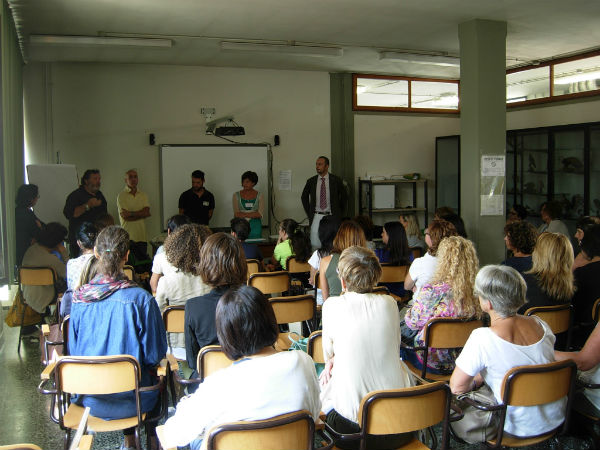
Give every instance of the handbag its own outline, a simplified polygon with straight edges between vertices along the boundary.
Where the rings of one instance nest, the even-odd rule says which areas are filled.
[[[485,383],[479,389],[463,394],[458,395],[454,399],[455,404],[463,411],[464,417],[460,420],[450,423],[452,430],[456,436],[470,444],[480,443],[491,439],[497,434],[498,418],[498,411],[483,411],[467,403],[464,399],[468,398],[485,406],[492,406],[497,404],[496,400],[492,391]]]
[[[11,306],[5,318],[5,323],[10,327],[14,327],[34,325],[38,324],[42,322],[42,316],[25,303],[21,289],[18,289]],[[23,322],[21,325],[21,319],[23,316]],[[24,318],[23,315],[23,310],[24,312]]]

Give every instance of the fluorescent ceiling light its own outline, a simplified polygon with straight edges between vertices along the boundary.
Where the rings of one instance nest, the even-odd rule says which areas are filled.
[[[54,45],[77,46],[121,46],[144,47],[160,47],[167,48],[172,47],[172,41],[169,39],[145,38],[100,37],[90,36],[72,36],[50,35],[31,35],[29,39],[30,44],[35,45]]]
[[[516,97],[507,99],[506,102],[507,103],[513,103],[517,102],[526,101],[527,99],[527,97],[525,96],[519,96],[521,97]]]
[[[568,84],[599,79],[600,77],[600,71],[595,70],[590,72],[583,72],[572,75],[562,77],[558,76],[555,76],[554,84]]]
[[[274,53],[315,57],[341,57],[343,54],[343,49],[339,47],[286,44],[281,44],[254,42],[228,41],[221,41],[220,46],[222,50],[229,51],[248,51]]]
[[[458,67],[460,66],[460,58],[441,55],[430,55],[406,53],[388,51],[384,51],[379,54],[379,60],[400,62],[433,65],[441,66]]]

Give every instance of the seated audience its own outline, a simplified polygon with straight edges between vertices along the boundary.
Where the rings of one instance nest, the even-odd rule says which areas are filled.
[[[424,335],[425,325],[430,319],[438,317],[478,317],[482,314],[479,303],[473,292],[473,287],[479,264],[476,252],[472,242],[459,236],[451,236],[442,240],[437,251],[437,264],[435,272],[430,281],[423,286],[419,292],[413,299],[413,304],[406,313],[404,319],[406,327],[402,329],[404,342],[415,347],[425,345]],[[454,368],[454,362],[459,351],[446,349],[432,349],[428,353],[427,368],[431,373],[444,374],[450,373]],[[421,352],[403,348],[402,353],[403,359],[409,361],[417,368],[423,368],[423,358]]]
[[[100,232],[96,240],[94,251],[98,259],[97,267],[98,275],[87,284],[81,286],[73,292],[69,331],[69,354],[75,356],[102,356],[124,354],[133,355],[138,361],[141,368],[140,387],[155,385],[155,368],[165,355],[166,349],[165,329],[156,303],[150,294],[133,282],[127,279],[123,272],[129,249],[130,240],[127,231],[117,226],[109,226]],[[91,414],[106,420],[113,420],[136,416],[136,402],[132,392],[125,392],[120,394],[75,396],[71,400],[79,405],[91,408]],[[159,391],[141,392],[141,410],[146,413],[156,413],[160,410]],[[135,447],[134,427],[124,430],[125,438],[123,448]],[[157,448],[154,425],[146,424],[147,434],[154,437],[149,447]]]
[[[399,312],[395,301],[391,296],[371,294],[381,276],[381,268],[376,256],[371,250],[358,246],[352,246],[343,250],[338,263],[339,275],[344,293],[325,302],[323,306],[323,352],[327,363],[321,375],[323,411],[327,414],[326,422],[339,433],[355,433],[359,431],[359,408],[362,398],[371,391],[386,389],[398,389],[412,386],[412,378],[408,369],[401,360],[398,352],[400,341]],[[412,433],[396,435],[370,436],[367,443],[368,449],[396,448],[407,443],[412,437]],[[335,445],[341,448],[358,448],[358,442],[350,443],[339,441]]]
[[[278,328],[272,307],[264,295],[255,288],[243,285],[226,291],[219,300],[216,309],[216,332],[224,353],[234,362],[230,367],[218,371],[207,377],[194,394],[184,397],[177,406],[176,413],[164,424],[165,448],[190,444],[192,450],[199,449],[207,431],[222,423],[243,420],[260,420],[295,411],[305,409],[317,420],[320,410],[319,391],[314,364],[309,356],[302,351],[276,352],[273,347],[278,335]]]
[[[99,216],[94,222],[94,224],[99,232],[103,230],[105,228],[112,225],[115,225],[115,221],[113,216],[110,214],[106,213]]]
[[[407,214],[399,216],[400,223],[404,226],[407,237],[409,248],[421,248],[423,252],[427,250],[427,245],[423,239],[418,220],[416,214]]]
[[[524,206],[517,204],[515,204],[510,210],[508,214],[507,224],[513,222],[520,221],[524,221],[527,217],[528,215],[527,210]]]
[[[412,260],[412,254],[410,251],[405,231],[403,225],[398,221],[384,223],[382,234],[382,239],[384,247],[376,250],[375,252],[380,262],[396,266],[408,266]],[[403,287],[404,283],[403,281],[395,282],[382,283],[388,288],[389,292],[398,296],[403,296],[405,292]]]
[[[174,272],[175,270],[168,262],[164,253],[164,245],[161,245],[157,250],[153,260],[152,271],[150,282],[150,286],[153,293],[156,292],[160,277],[169,272]],[[169,218],[167,222],[167,237],[180,226],[191,223],[190,219],[184,215],[178,214]]]
[[[329,215],[323,217],[319,223],[318,236],[321,243],[321,247],[314,251],[308,262],[311,266],[310,277],[310,282],[314,287],[315,283],[315,277],[320,265],[321,259],[331,254],[333,247],[333,241],[336,235],[340,225],[340,220],[335,216]],[[318,295],[321,296],[321,289],[318,290]],[[322,302],[322,296],[321,298],[321,304]]]
[[[34,184],[24,184],[19,187],[16,194],[15,221],[16,243],[16,265],[21,267],[24,254],[26,251],[37,239],[44,225],[37,217],[32,209],[36,204],[39,198],[39,193],[38,186]]]
[[[532,269],[522,274],[527,285],[526,302],[518,311],[521,315],[530,307],[555,305],[570,302],[573,296],[575,288],[572,269],[573,259],[573,252],[572,247],[567,237],[561,234],[545,232],[539,236],[532,254]]]
[[[517,310],[521,307],[525,300],[526,285],[520,274],[513,268],[507,266],[489,265],[480,270],[475,281],[475,295],[479,297],[482,310],[490,315],[491,326],[474,329],[456,362],[456,367],[449,382],[453,394],[465,393],[477,388],[485,382],[491,389],[497,403],[502,403],[501,385],[506,372],[515,366],[543,364],[554,361],[554,346],[555,338],[547,324],[535,316],[528,317],[517,314]],[[516,436],[524,436],[539,435],[554,429],[564,420],[566,399],[560,399],[555,402],[540,406],[517,406],[508,408],[504,429],[505,433]]]
[[[575,280],[576,290],[572,301],[575,313],[575,323],[589,323],[592,319],[592,308],[594,301],[600,297],[600,225],[594,225],[587,228],[580,245],[582,256],[588,261],[585,266],[577,268],[573,273]]]
[[[197,272],[200,261],[200,251],[203,244],[212,232],[207,226],[196,224],[187,224],[179,227],[166,238],[164,245],[167,260],[176,270],[172,272],[168,272],[159,279],[155,297],[161,313],[170,305],[185,305],[188,299],[206,294],[210,291],[210,287],[203,282]],[[184,335],[180,333],[170,333],[168,341],[170,350],[178,359],[185,360],[185,346]]]
[[[63,293],[66,289],[66,263],[68,260],[68,254],[63,243],[68,233],[67,229],[59,223],[55,222],[50,222],[38,235],[38,241],[29,247],[24,254],[22,264],[23,267],[49,267],[54,270],[56,277],[56,282],[55,287],[49,286],[37,286],[25,285],[23,288],[23,295],[28,305],[37,312],[41,314],[50,314],[47,308],[54,298],[55,288],[58,293]]]
[[[449,222],[453,224],[456,230],[458,235],[466,239],[468,237],[466,231],[463,219],[458,215],[454,213],[449,214],[441,215],[441,219]]]
[[[576,232],[574,236],[576,239],[578,244],[581,245],[581,241],[583,238],[587,229],[593,225],[600,224],[600,220],[598,217],[588,216],[582,216],[576,223]],[[573,270],[583,266],[589,263],[589,261],[580,250],[575,259],[573,266]]]
[[[268,265],[270,270],[274,270],[280,268],[287,271],[287,259],[291,256],[295,256],[296,260],[300,262],[305,262],[309,259],[311,252],[310,236],[302,231],[298,223],[292,219],[284,219],[281,223],[279,229],[279,237],[273,255],[272,264]]]
[[[362,229],[365,235],[366,243],[366,247],[374,251],[376,250],[376,245],[373,239],[375,235],[376,227],[371,219],[368,215],[358,215],[353,219]],[[382,228],[381,226],[376,228]]]
[[[455,214],[455,212],[453,208],[446,206],[437,207],[434,213],[434,220],[442,220],[444,215]]]
[[[504,228],[504,239],[506,247],[513,255],[501,263],[514,268],[519,272],[522,273],[531,269],[532,263],[532,253],[534,249],[538,235],[536,228],[528,222],[522,221],[514,221],[506,224]]]
[[[363,230],[355,221],[348,220],[341,223],[340,227],[334,239],[331,254],[322,258],[319,270],[319,284],[322,291],[322,296],[324,301],[333,296],[339,296],[342,292],[342,286],[337,273],[339,259],[342,252],[348,247],[355,246],[366,247],[366,242]]]
[[[417,295],[422,286],[429,281],[435,270],[437,262],[436,256],[438,247],[440,243],[444,238],[457,235],[456,229],[451,223],[444,220],[435,219],[429,226],[425,234],[425,240],[428,247],[428,251],[423,257],[417,258],[413,261],[410,267],[404,283],[404,289],[414,291],[413,297]]]
[[[196,360],[199,350],[205,346],[218,343],[215,321],[215,313],[218,300],[229,288],[245,284],[247,280],[247,266],[241,245],[237,239],[232,235],[220,232],[213,234],[207,238],[200,251],[200,260],[198,272],[204,283],[209,286],[212,290],[206,294],[189,299],[185,305],[185,337],[186,357],[189,367],[196,371]]]
[[[247,219],[235,217],[230,222],[231,230],[231,234],[239,240],[242,246],[246,259],[255,259],[262,262],[263,258],[261,251],[257,244],[249,243],[246,242],[251,231],[251,227]]]
[[[554,201],[543,202],[540,210],[541,218],[543,222],[538,229],[538,233],[551,232],[560,233],[564,235],[568,238],[569,234],[567,226],[559,219],[562,209],[561,203]]]

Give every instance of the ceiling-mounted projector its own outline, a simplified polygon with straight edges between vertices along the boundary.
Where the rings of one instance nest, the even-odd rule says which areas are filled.
[[[213,133],[217,136],[236,136],[245,135],[245,131],[243,127],[239,126],[223,126],[221,127],[217,127]]]

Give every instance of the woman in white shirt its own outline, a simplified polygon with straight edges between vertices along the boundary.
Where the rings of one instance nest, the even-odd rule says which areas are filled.
[[[168,305],[185,305],[187,300],[208,293],[211,289],[201,278],[197,273],[197,267],[200,261],[200,250],[206,238],[212,234],[211,230],[205,225],[187,224],[179,227],[167,237],[164,244],[166,258],[169,264],[173,266],[175,270],[166,273],[159,279],[155,297],[162,314]],[[171,352],[179,359],[185,360],[185,342],[183,333],[170,335],[168,344]]]
[[[503,379],[507,371],[516,366],[544,364],[555,361],[554,350],[555,338],[547,324],[535,316],[528,317],[517,314],[517,310],[525,303],[526,284],[522,277],[516,270],[509,266],[489,265],[480,270],[475,281],[475,293],[479,298],[482,310],[490,315],[491,325],[473,331],[456,362],[456,367],[449,382],[453,394],[465,393],[479,387],[485,382],[491,389],[497,402],[502,402],[501,389]],[[539,406],[508,406],[504,429],[505,434],[516,436],[525,436],[538,435],[553,430],[563,422],[565,415],[566,397],[551,403]]]
[[[417,258],[413,261],[406,276],[404,283],[404,289],[413,291],[415,297],[419,292],[422,286],[428,282],[434,274],[437,264],[436,256],[438,247],[441,241],[446,237],[458,235],[455,227],[449,222],[441,219],[437,219],[432,221],[425,233],[425,241],[428,247],[427,253],[423,257]]]
[[[339,275],[342,285],[342,294],[338,297],[331,297],[324,303],[322,312],[323,328],[323,351],[327,362],[321,377],[323,410],[327,415],[327,423],[335,430],[341,433],[359,432],[358,419],[359,404],[364,396],[373,390],[405,388],[412,385],[412,379],[407,368],[399,357],[400,341],[400,317],[396,302],[391,296],[370,293],[381,277],[381,267],[375,254],[366,247],[352,246],[342,252],[338,265]],[[366,448],[396,448],[410,441],[412,433],[398,435],[370,436]],[[354,448],[359,444],[339,441],[335,444],[341,448]]]
[[[228,290],[220,299],[216,311],[216,322],[217,336],[225,354],[234,362],[230,367],[218,371],[207,377],[194,394],[184,397],[177,406],[175,415],[166,421],[163,446],[167,448],[189,444],[193,450],[200,448],[206,432],[216,425],[231,421],[267,419],[282,414],[304,409],[310,412],[314,420],[318,418],[320,410],[319,391],[315,368],[312,359],[303,351],[276,352],[273,347],[278,335],[278,328],[272,307],[264,295],[254,287],[243,285]]]

